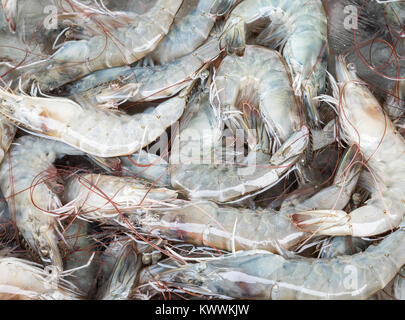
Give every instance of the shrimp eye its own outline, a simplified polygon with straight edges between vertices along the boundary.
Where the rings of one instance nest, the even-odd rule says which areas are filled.
[[[357,70],[356,69],[356,65],[353,63],[349,63],[347,66],[348,70],[353,71]]]
[[[49,251],[46,249],[41,249],[40,251],[42,256],[44,257],[48,257],[49,255]]]

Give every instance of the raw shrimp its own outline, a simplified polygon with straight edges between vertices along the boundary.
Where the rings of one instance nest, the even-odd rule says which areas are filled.
[[[234,298],[255,299],[366,299],[387,285],[405,262],[405,223],[401,228],[388,236],[376,246],[369,246],[366,251],[350,256],[341,256],[331,259],[287,258],[264,251],[243,251],[207,261],[175,268],[167,268],[164,272],[159,264],[142,271],[138,285],[157,282],[162,289],[161,281],[166,285],[202,294]]]
[[[245,0],[232,11],[224,28],[224,37],[227,44],[228,52],[242,55],[245,48],[247,32],[257,32],[263,22],[268,26],[256,37],[256,43],[276,47],[282,47],[284,56],[290,68],[294,81],[294,88],[297,95],[304,95],[310,118],[317,123],[319,119],[318,109],[319,101],[312,99],[324,91],[327,63],[327,20],[321,0],[307,0],[303,2],[299,0]]]
[[[293,215],[293,219],[298,228],[304,231],[327,235],[348,235],[362,237],[380,234],[398,227],[405,213],[405,141],[388,117],[384,113],[379,103],[366,86],[358,79],[354,64],[346,65],[344,57],[339,55],[336,68],[338,80],[340,81],[340,89],[331,78],[334,89],[334,95],[336,99],[330,98],[325,98],[339,106],[340,120],[344,134],[344,139],[350,144],[358,144],[361,152],[367,163],[368,168],[374,176],[375,189],[370,198],[365,205],[347,214],[340,210],[330,210],[325,206],[325,210],[302,212]]]
[[[141,113],[130,116],[123,113],[113,113],[86,105],[81,105],[66,98],[43,98],[12,94],[0,88],[0,113],[20,127],[33,133],[45,136],[65,143],[92,155],[103,157],[112,157],[132,154],[158,138],[165,130],[179,119],[185,108],[188,96],[188,88],[184,89],[180,94],[160,104],[156,108],[152,108]]]
[[[207,39],[212,28],[218,16],[222,17],[228,12],[237,0],[190,0],[184,1],[177,15],[170,31],[155,50],[149,56],[155,63],[163,65],[188,54],[194,51]]]
[[[12,217],[15,218],[16,225],[23,238],[23,243],[35,257],[39,257],[44,264],[52,264],[63,270],[61,254],[58,245],[57,221],[55,216],[47,213],[58,208],[62,205],[55,191],[61,191],[54,177],[46,177],[46,173],[54,174],[56,169],[52,165],[55,160],[67,154],[74,155],[82,155],[83,153],[61,143],[31,136],[23,136],[14,142],[0,167],[0,187],[8,203]]]
[[[47,60],[39,65],[36,69],[25,76],[36,79],[42,91],[48,91],[56,88],[64,84],[80,78],[97,70],[130,64],[142,58],[154,49],[169,31],[178,10],[184,0],[156,0],[147,12],[140,14],[133,12],[111,12],[104,14],[97,14],[90,11],[92,21],[99,26],[103,26],[101,30],[87,39],[72,41],[68,41]]]
[[[247,46],[244,57],[228,56],[222,61],[215,80],[215,84],[220,102],[220,107],[223,114],[229,114],[228,119],[237,139],[241,137],[237,130],[248,133],[248,140],[250,137],[249,154],[245,159],[234,151],[234,146],[222,146],[222,132],[217,120],[215,109],[210,106],[210,99],[207,86],[190,102],[186,112],[180,123],[180,134],[176,136],[172,148],[170,162],[171,183],[174,188],[184,190],[191,199],[206,199],[221,202],[229,201],[275,184],[302,156],[307,145],[308,129],[303,126],[299,131],[299,112],[287,71],[278,53],[269,49],[252,46]],[[271,132],[275,138],[273,149],[279,148],[279,144],[284,143],[276,153],[271,156],[270,140]],[[236,164],[227,164],[234,155],[238,158]],[[204,160],[200,161],[200,148]],[[215,164],[211,159],[214,152]],[[226,160],[221,158],[224,152]]]
[[[259,249],[275,252],[288,249],[297,244],[308,235],[298,231],[291,222],[289,215],[304,208],[315,208],[325,206],[343,208],[349,201],[359,175],[359,164],[351,164],[356,154],[355,148],[351,148],[343,159],[334,180],[334,184],[315,193],[298,193],[286,199],[283,203],[279,212],[268,209],[259,209],[255,210],[238,208],[227,206],[219,206],[213,202],[205,201],[206,202],[187,203],[179,208],[151,210],[129,214],[128,219],[145,232],[171,240],[179,240],[196,245],[211,246],[215,248],[229,251]]]
[[[74,212],[79,214],[86,219],[98,220],[104,218],[111,218],[119,216],[120,213],[130,212],[143,207],[148,208],[161,207],[167,205],[173,200],[177,198],[177,192],[166,188],[152,188],[150,184],[144,182],[130,177],[122,177],[93,174],[84,174],[70,179],[65,186],[64,201],[67,202],[66,209],[73,207]]]
[[[153,67],[123,67],[101,70],[87,76],[82,79],[71,84],[66,87],[67,93],[69,95],[82,92],[87,96],[94,97],[93,100],[97,103],[129,101],[150,101],[170,97],[189,85],[205,68],[208,63],[216,59],[221,52],[219,41],[214,39],[208,42],[188,55],[175,60],[170,63]]]
[[[51,269],[44,269],[38,264],[25,260],[12,257],[0,257],[0,300],[13,300],[17,299],[22,300],[72,300],[81,299],[80,294],[76,288],[69,282],[60,278],[53,278],[54,275]]]

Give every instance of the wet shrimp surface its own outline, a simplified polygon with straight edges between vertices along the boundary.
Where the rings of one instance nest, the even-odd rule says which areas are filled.
[[[206,300],[210,299],[303,300],[312,299],[405,300],[405,19],[405,1],[319,0],[256,0],[151,0],[102,1],[2,0],[0,8],[0,300]]]

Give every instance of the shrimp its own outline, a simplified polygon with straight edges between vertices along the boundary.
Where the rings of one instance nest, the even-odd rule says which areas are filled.
[[[44,136],[48,138],[58,140],[89,154],[101,157],[113,157],[133,154],[159,137],[169,127],[179,119],[183,112],[188,98],[188,88],[184,89],[180,94],[160,104],[155,108],[149,109],[144,112],[130,116],[122,113],[114,113],[98,109],[85,104],[81,105],[67,98],[43,98],[12,94],[0,88],[0,113],[21,128],[27,130],[31,133]]]
[[[118,103],[122,101],[149,101],[171,97],[192,83],[206,67],[208,63],[216,59],[221,52],[219,41],[214,39],[203,45],[188,55],[182,57],[167,64],[153,67],[124,67],[102,70],[89,75],[78,81],[66,86],[67,95],[83,92],[82,95],[93,97],[96,104],[104,103],[112,101]]]
[[[59,198],[52,188],[55,178],[45,178],[44,173],[56,170],[51,163],[67,154],[74,155],[82,155],[82,153],[64,144],[31,136],[23,136],[14,142],[0,167],[0,188],[8,203],[12,216],[15,220],[18,230],[22,237],[23,243],[34,257],[38,258],[45,264],[51,264],[63,270],[61,254],[58,245],[58,233],[56,216],[48,213],[62,206]],[[40,184],[41,180],[47,181]]]
[[[222,113],[229,113],[230,125],[238,139],[238,130],[247,131],[251,138],[248,156],[237,164],[221,163],[222,153],[226,153],[227,161],[235,154],[234,145],[222,148],[222,132],[218,124],[216,112],[210,105],[210,99],[207,86],[190,102],[186,112],[180,123],[180,133],[176,136],[172,148],[170,160],[171,183],[174,188],[185,191],[191,199],[203,199],[226,202],[275,184],[301,157],[307,145],[308,131],[306,127],[299,128],[299,118],[298,109],[287,73],[279,54],[272,50],[253,46],[247,46],[244,57],[228,56],[222,61],[215,79]],[[284,143],[276,153],[271,155],[269,138],[274,131],[277,139]],[[215,153],[215,163],[211,162],[212,153]],[[200,148],[203,154],[203,161],[200,161]]]
[[[237,0],[193,0],[191,1],[184,1],[175,19],[170,31],[155,50],[149,56],[155,63],[163,65],[188,54],[196,50],[208,37],[218,16],[222,17],[229,11]]]
[[[301,0],[245,0],[234,9],[230,15],[224,28],[224,38],[229,53],[243,54],[245,47],[247,32],[255,32],[264,20],[268,26],[257,36],[256,43],[266,45],[270,44],[274,47],[282,47],[284,56],[294,78],[294,87],[296,95],[301,96],[303,92],[309,116],[315,123],[319,123],[318,101],[313,98],[324,91],[326,78],[327,56],[327,20],[321,0],[308,0],[303,3]]]
[[[401,228],[388,236],[376,246],[370,246],[364,252],[349,256],[341,256],[331,259],[287,258],[264,251],[257,250],[236,252],[219,258],[194,264],[189,264],[176,268],[167,268],[163,272],[160,264],[142,270],[138,286],[150,283],[163,283],[167,286],[171,286],[206,295],[248,299],[277,299],[281,300],[292,299],[366,299],[387,285],[405,262],[405,253],[403,249],[405,242],[405,223]]]
[[[96,20],[98,25],[103,25],[103,31],[107,34],[96,34],[88,39],[73,41],[68,41],[48,59],[26,77],[36,79],[42,91],[50,91],[64,84],[80,78],[97,70],[130,64],[142,58],[154,49],[168,32],[176,14],[184,0],[156,0],[151,8],[142,14],[138,14],[134,12],[110,12],[111,17],[105,14],[100,15],[92,13],[92,19]]]
[[[359,176],[359,164],[352,165],[352,162],[357,152],[355,148],[350,148],[341,163],[332,185],[314,193],[298,193],[287,198],[283,203],[279,212],[269,209],[259,209],[255,210],[219,205],[209,201],[205,201],[186,203],[178,208],[160,209],[133,213],[128,216],[129,221],[138,226],[144,232],[149,232],[154,235],[171,240],[179,240],[199,246],[211,246],[215,248],[230,251],[259,249],[277,253],[281,249],[286,250],[301,242],[308,234],[300,232],[296,229],[290,219],[289,215],[304,208],[314,208],[326,206],[342,208],[348,203]]]
[[[340,91],[335,82],[331,79],[333,85],[335,98],[325,98],[339,106],[340,119],[345,140],[350,144],[357,144],[364,158],[367,162],[367,166],[374,177],[376,187],[370,198],[365,205],[358,208],[348,214],[340,210],[330,210],[326,207],[322,210],[302,212],[298,212],[291,217],[300,230],[326,235],[348,235],[360,237],[365,237],[383,233],[398,227],[405,213],[405,194],[404,190],[405,178],[405,140],[398,132],[393,124],[383,111],[379,103],[365,85],[359,79],[356,74],[355,65],[351,64],[346,66],[344,56],[338,56],[336,69],[338,79],[340,83]]]
[[[131,64],[142,58],[156,48],[164,36],[168,33],[177,12],[184,0],[156,0],[147,12],[140,14],[133,12],[109,12],[110,15],[90,12],[92,21],[98,26],[103,26],[102,30],[87,39],[66,42],[50,57],[25,76],[25,80],[34,78],[38,83],[42,91],[49,91],[69,82],[76,80],[92,72],[102,69]]]
[[[167,205],[172,200],[177,198],[177,192],[166,188],[152,188],[149,184],[131,177],[121,177],[93,174],[85,174],[78,177],[73,177],[66,184],[63,198],[66,203],[66,209],[73,207],[74,212],[87,219],[96,220],[104,218],[111,218],[119,216],[120,213],[129,212],[142,207],[148,208],[161,207]]]
[[[52,270],[43,269],[40,265],[26,260],[12,257],[0,257],[0,300],[13,300],[17,299],[22,300],[74,300],[81,299],[80,293],[70,282],[59,278],[56,280],[53,276]]]

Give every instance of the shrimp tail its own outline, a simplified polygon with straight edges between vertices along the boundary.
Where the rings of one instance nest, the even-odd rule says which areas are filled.
[[[224,37],[226,45],[226,49],[228,54],[232,54],[234,53],[239,56],[242,56],[244,53],[246,42],[246,36],[245,25],[243,21],[239,18],[234,18],[227,27],[225,25],[225,35]]]
[[[314,210],[312,211],[308,211],[296,213],[291,215],[290,217],[292,221],[297,228],[300,231],[318,234],[326,232],[329,235],[340,235],[343,230],[345,234],[350,231],[341,229],[346,229],[350,226],[348,225],[349,216],[344,211],[340,210]]]
[[[215,0],[211,6],[210,10],[210,14],[217,17],[221,17],[227,14],[234,5],[239,1],[237,0]]]

